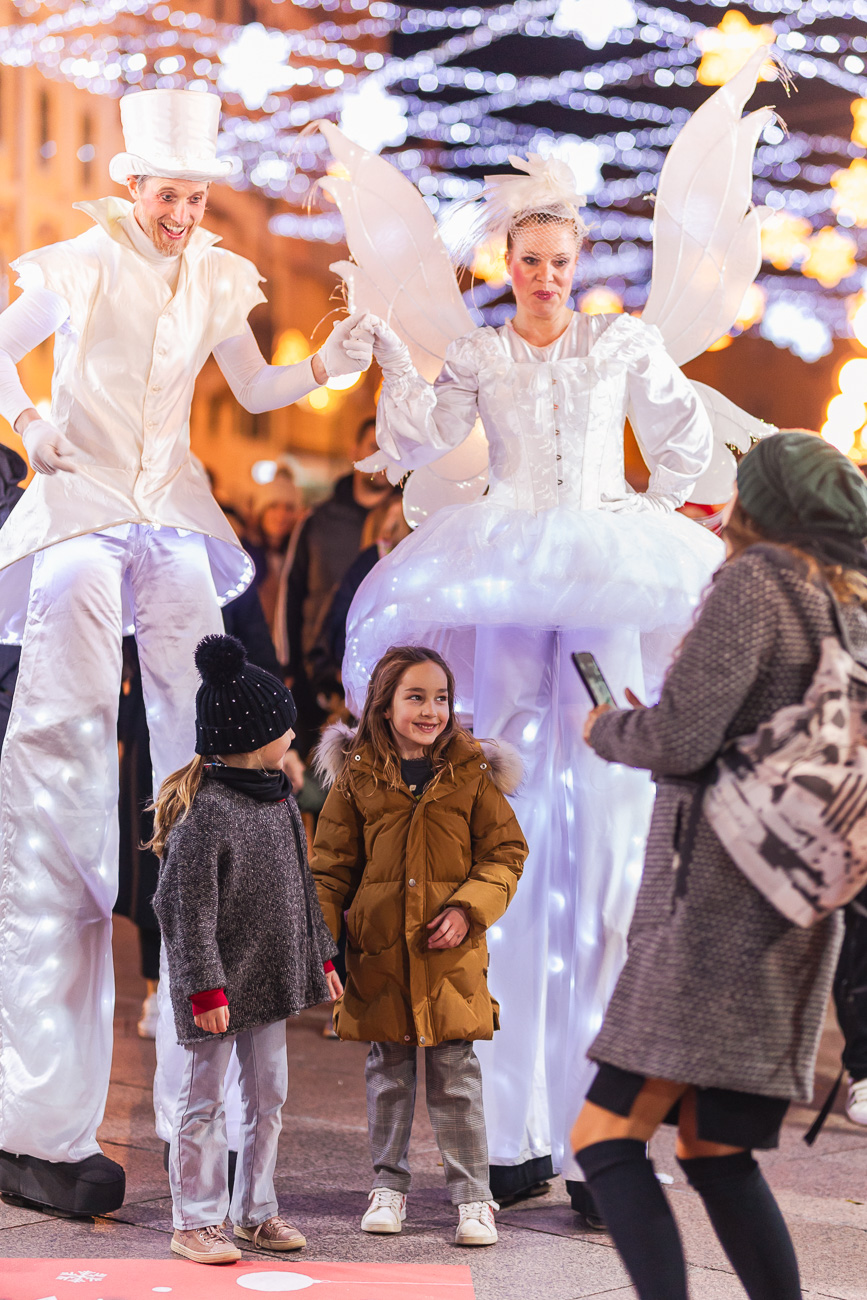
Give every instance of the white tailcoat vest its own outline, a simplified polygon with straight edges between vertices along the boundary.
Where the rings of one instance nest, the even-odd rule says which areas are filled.
[[[71,314],[55,336],[51,420],[75,446],[75,469],[50,476],[36,475],[0,533],[0,639],[16,643],[22,638],[34,553],[69,538],[129,523],[147,523],[205,534],[216,590],[221,603],[239,594],[250,582],[252,567],[211,493],[206,478],[190,454],[189,421],[195,378],[216,345],[243,332],[249,311],[264,299],[256,266],[234,253],[214,247],[219,237],[198,228],[183,255],[175,292],[133,247],[121,221],[132,210],[129,202],[112,198],[74,205],[92,217],[96,225],[79,237],[24,254],[13,264],[25,289],[38,284],[63,296]]]

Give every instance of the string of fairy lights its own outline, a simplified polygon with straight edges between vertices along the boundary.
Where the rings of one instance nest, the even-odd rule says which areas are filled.
[[[773,209],[762,277],[736,328],[754,328],[810,360],[829,352],[834,337],[849,337],[867,285],[867,0],[744,0],[734,9],[724,0],[693,0],[683,8],[631,0],[520,0],[510,4],[429,9],[373,0],[273,0],[273,23],[227,24],[198,13],[193,0],[14,0],[21,21],[0,30],[0,65],[29,67],[98,95],[118,96],[136,87],[181,86],[220,93],[226,106],[220,151],[237,159],[230,185],[257,188],[281,204],[271,228],[292,238],[339,242],[343,230],[335,209],[307,210],[311,188],[330,163],[323,139],[302,129],[318,117],[330,117],[363,146],[382,152],[419,187],[447,234],[454,206],[478,192],[484,170],[501,167],[515,151],[555,152],[570,162],[587,197],[593,256],[584,260],[582,290],[605,280],[607,302],[638,309],[646,296],[650,267],[650,204],[662,163],[689,110],[672,104],[669,89],[720,84],[758,44],[770,45],[797,85],[819,80],[852,101],[852,135],[766,128],[756,153],[754,198]],[[491,53],[500,42],[512,38],[557,43],[573,66],[546,75],[498,71]],[[486,319],[497,320],[503,289],[492,266],[473,295],[473,308]],[[527,119],[548,106],[576,129],[565,132],[531,125]],[[400,56],[387,52],[398,34],[414,52]]]

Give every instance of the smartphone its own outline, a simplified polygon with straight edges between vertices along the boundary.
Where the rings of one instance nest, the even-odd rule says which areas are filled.
[[[572,656],[573,663],[590,696],[594,706],[605,704],[617,707],[616,702],[593,654],[588,652],[574,652]]]

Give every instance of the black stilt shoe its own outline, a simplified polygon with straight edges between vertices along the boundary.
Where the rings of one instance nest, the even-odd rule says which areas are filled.
[[[518,1166],[499,1166],[493,1165],[489,1167],[489,1183],[493,1198],[502,1208],[522,1200],[546,1194],[550,1189],[550,1182],[555,1176],[551,1156],[543,1156],[528,1160]]]
[[[20,1199],[41,1208],[71,1215],[86,1217],[105,1214],[120,1208],[125,1197],[125,1174],[122,1167],[101,1153],[73,1163],[53,1162],[26,1155],[16,1155],[0,1150],[0,1193]]]
[[[588,1230],[602,1232],[606,1231],[606,1227],[586,1182],[566,1180],[566,1189],[570,1197],[571,1208],[579,1219],[580,1226]]]

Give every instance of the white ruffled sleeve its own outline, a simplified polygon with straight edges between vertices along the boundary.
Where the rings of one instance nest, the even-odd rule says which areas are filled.
[[[712,451],[712,425],[695,389],[667,352],[658,330],[635,319],[634,347],[629,348],[627,389],[630,421],[651,473],[647,491],[630,498],[624,509],[672,511],[685,503],[694,484],[708,466]]]
[[[473,429],[477,416],[478,380],[478,360],[472,334],[449,344],[441,373],[432,385],[414,371],[391,382],[385,380],[377,411],[377,443],[385,458],[392,464],[408,471],[430,463],[461,444]]]

